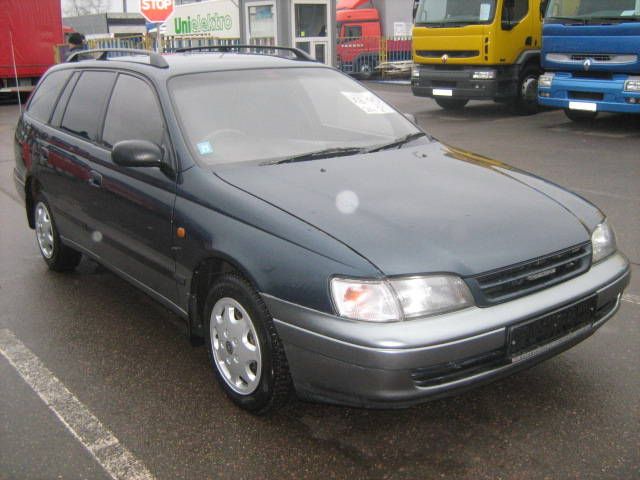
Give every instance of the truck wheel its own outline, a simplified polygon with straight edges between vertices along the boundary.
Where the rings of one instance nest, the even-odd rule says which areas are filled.
[[[363,80],[369,80],[374,76],[376,63],[374,59],[370,58],[364,58],[357,61],[357,73],[359,78]]]
[[[229,398],[240,407],[256,414],[263,414],[284,405],[294,390],[283,346],[274,326],[272,318],[260,296],[243,277],[236,274],[225,274],[215,281],[208,294],[205,306],[205,331],[206,343],[215,376]]]
[[[57,272],[65,272],[75,270],[81,259],[81,253],[63,244],[58,233],[49,205],[45,198],[41,194],[35,199],[34,213],[35,229],[37,242],[40,253],[50,269]]]
[[[439,106],[445,110],[451,111],[460,110],[466,106],[468,102],[468,99],[447,98],[435,97],[434,99]]]
[[[583,111],[577,110],[565,109],[564,112],[567,118],[574,122],[579,123],[590,123],[595,120],[598,114],[597,112]]]
[[[519,77],[517,96],[512,106],[514,113],[521,115],[531,115],[539,112],[540,107],[539,106],[537,97],[538,93],[538,79],[540,75],[540,69],[534,65],[530,65],[525,67]]]

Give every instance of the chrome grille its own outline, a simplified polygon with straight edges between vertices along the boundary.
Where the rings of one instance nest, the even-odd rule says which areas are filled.
[[[590,242],[529,261],[467,278],[466,280],[474,295],[478,306],[489,306],[508,301],[538,291],[567,280],[583,273],[590,268],[592,251]]]

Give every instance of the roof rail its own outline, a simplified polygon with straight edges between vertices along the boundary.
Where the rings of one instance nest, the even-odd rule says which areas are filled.
[[[176,53],[194,52],[234,52],[239,53],[239,50],[251,50],[246,53],[254,53],[259,50],[268,52],[279,51],[283,51],[293,53],[298,61],[310,61],[315,62],[315,59],[305,52],[297,48],[277,46],[255,45],[239,45],[231,44],[229,45],[217,45],[193,47],[182,48],[176,49]]]
[[[137,49],[103,48],[105,49],[99,49],[83,50],[75,52],[66,60],[69,62],[76,62],[90,59],[104,61],[109,60],[108,53],[124,53],[132,55],[145,56],[149,56],[149,65],[159,68],[168,68],[169,66],[165,58],[161,55],[157,53],[149,51]],[[90,54],[98,54],[99,52],[100,55],[94,57]]]

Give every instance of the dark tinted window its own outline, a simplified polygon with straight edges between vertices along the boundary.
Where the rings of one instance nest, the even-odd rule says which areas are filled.
[[[509,8],[505,5],[503,12],[503,16],[502,20],[505,21],[519,22],[526,16],[529,10],[529,0],[514,0],[514,4],[513,8]]]
[[[348,38],[349,39],[358,39],[362,37],[362,28],[361,26],[351,25],[346,25],[345,28],[344,37]]]
[[[99,127],[101,122],[105,104],[113,82],[115,74],[106,72],[84,72],[80,78],[72,94],[66,109],[61,126],[65,129],[89,140],[96,140]]]
[[[72,72],[71,70],[64,70],[51,73],[45,78],[36,91],[30,101],[28,111],[32,117],[43,122],[48,122],[51,116],[52,111],[55,106],[60,93],[66,83]]]
[[[114,146],[118,141],[135,139],[150,141],[159,145],[162,143],[163,129],[162,115],[152,88],[145,82],[137,78],[127,75],[120,75],[118,79],[112,95],[106,117],[104,131],[102,140],[109,146]]]

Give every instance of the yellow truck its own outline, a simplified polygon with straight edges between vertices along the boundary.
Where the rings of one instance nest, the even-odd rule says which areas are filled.
[[[537,82],[541,72],[540,57],[542,21],[547,0],[419,0],[415,9],[412,52],[414,64],[412,71],[412,92],[417,96],[433,98],[443,109],[462,109],[471,99],[482,100],[490,99],[510,104],[516,113],[525,114],[535,113],[538,109],[537,98]]]

